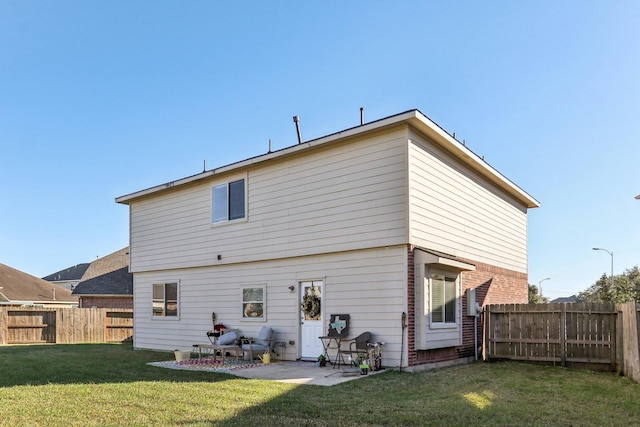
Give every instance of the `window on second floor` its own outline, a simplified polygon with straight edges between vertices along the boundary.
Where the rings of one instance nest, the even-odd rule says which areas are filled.
[[[213,201],[213,208],[212,223],[218,223],[246,218],[245,209],[246,204],[245,191],[245,179],[235,181],[214,186],[212,191]]]

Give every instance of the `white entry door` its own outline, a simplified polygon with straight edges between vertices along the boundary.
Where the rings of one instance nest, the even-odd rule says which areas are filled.
[[[323,351],[322,342],[318,337],[325,335],[323,324],[323,281],[307,281],[299,283],[301,306],[300,304],[301,331],[301,358],[315,360]]]

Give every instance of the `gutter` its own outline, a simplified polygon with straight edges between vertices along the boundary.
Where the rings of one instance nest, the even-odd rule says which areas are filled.
[[[343,139],[382,129],[389,126],[407,123],[420,132],[429,137],[432,141],[469,167],[530,208],[536,208],[540,206],[539,202],[500,173],[467,147],[459,142],[455,138],[417,109],[414,109],[328,135],[312,140],[281,149],[187,177],[115,198],[116,203],[127,204],[139,198],[170,190],[177,187],[208,179],[217,175],[230,172],[268,161],[288,156],[310,148],[327,144]]]

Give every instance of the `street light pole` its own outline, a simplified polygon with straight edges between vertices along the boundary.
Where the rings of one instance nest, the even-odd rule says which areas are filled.
[[[541,299],[543,297],[542,290],[542,282],[544,282],[546,280],[550,280],[550,276],[539,281],[539,285],[538,287],[540,294]]]
[[[613,252],[603,248],[593,248],[593,250],[598,251],[604,251],[608,253],[611,257],[611,289],[613,292],[614,282],[613,274],[614,268],[614,256]]]

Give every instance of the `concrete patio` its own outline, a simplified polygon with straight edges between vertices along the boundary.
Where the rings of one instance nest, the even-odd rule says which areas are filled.
[[[258,379],[305,385],[331,386],[345,382],[364,378],[384,372],[384,370],[376,371],[369,371],[367,375],[361,375],[359,370],[353,367],[334,367],[330,365],[319,367],[314,362],[300,361],[284,361],[266,364],[227,358],[225,361],[208,359],[191,359],[180,361],[151,362],[150,365],[165,368],[181,370],[203,371],[223,373],[249,379]]]
[[[316,366],[314,362],[305,362],[301,361],[289,362],[284,361],[243,369],[235,370],[228,373],[245,378],[269,380],[281,382],[309,385],[330,386],[357,379],[366,378],[370,375],[378,374],[385,371],[369,371],[368,375],[362,375],[354,368],[334,368],[330,365],[322,367]]]

